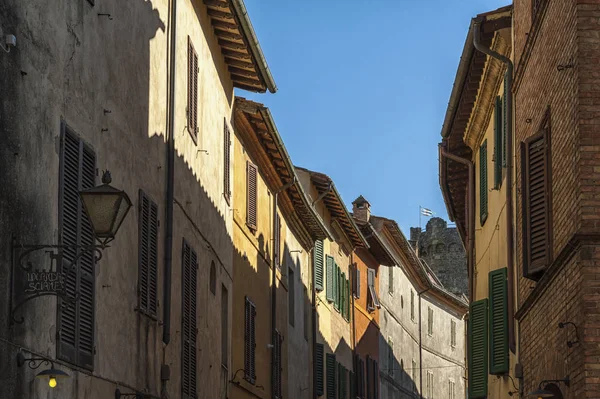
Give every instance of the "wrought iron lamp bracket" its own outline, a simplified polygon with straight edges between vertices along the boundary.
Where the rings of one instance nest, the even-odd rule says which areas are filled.
[[[10,320],[11,324],[22,324],[24,321],[24,317],[17,317],[16,312],[26,303],[35,298],[46,296],[56,296],[62,300],[61,307],[67,307],[72,305],[79,300],[79,292],[70,295],[65,289],[64,282],[68,276],[84,255],[93,254],[95,263],[97,263],[102,257],[102,250],[108,247],[108,240],[98,244],[88,245],[26,245],[18,244],[13,236],[12,249],[11,289],[10,298]],[[25,292],[32,292],[17,302],[13,304],[13,297],[15,289],[15,274],[19,269],[27,273],[33,278],[35,272],[52,273],[54,281],[47,282],[39,288],[31,289]],[[29,259],[30,254],[44,250],[50,259],[50,266],[48,270],[40,268],[35,269],[33,264]],[[65,265],[63,253],[65,249],[73,249],[78,251],[68,265]]]
[[[573,341],[567,340],[567,345],[570,349],[575,344],[579,343],[579,338],[577,325],[575,323],[566,321],[568,322],[559,322],[558,327],[562,329],[569,325],[573,326],[573,327],[575,331],[575,341]]]
[[[54,362],[49,359],[44,357],[30,358],[25,358],[22,352],[20,350],[17,354],[17,363],[18,367],[22,367],[25,363],[30,369],[34,370],[38,368],[43,364],[48,365],[54,370]]]

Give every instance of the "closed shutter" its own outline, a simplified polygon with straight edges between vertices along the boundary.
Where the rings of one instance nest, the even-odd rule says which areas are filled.
[[[469,328],[469,386],[469,398],[474,399],[485,398],[487,395],[488,379],[488,299],[483,299],[472,303],[470,307]]]
[[[326,258],[326,298],[332,303],[335,299],[335,295],[334,272],[334,258],[327,255]]]
[[[339,364],[339,399],[347,399],[348,392],[347,391],[347,370],[343,365]]]
[[[495,101],[494,120],[494,186],[497,190],[501,186],[502,176],[502,169],[503,155],[502,153],[504,145],[503,140],[503,129],[504,129],[502,113],[503,102],[500,96],[497,96]]]
[[[378,362],[374,360],[373,363],[373,398],[375,399],[379,399],[379,371]]]
[[[231,134],[226,119],[224,122],[224,195],[227,202],[229,205],[231,194],[231,179],[230,175],[231,163]]]
[[[317,396],[322,396],[324,393],[324,369],[323,364],[324,348],[323,344],[316,344],[316,355],[315,364],[316,384],[316,388]]]
[[[317,240],[314,247],[313,252],[314,273],[315,273],[314,280],[315,278],[315,289],[319,291],[323,291],[323,254],[324,256],[323,249],[323,240]]]
[[[349,390],[350,396],[349,394],[350,399],[356,399],[356,383],[355,376],[354,372],[350,371],[349,372]]]
[[[394,279],[393,275],[394,268],[393,266],[389,266],[388,269],[388,290],[390,294],[393,294],[394,292]]]
[[[541,272],[552,262],[551,209],[551,192],[550,175],[551,171],[549,150],[550,146],[548,130],[544,130],[527,140],[523,146],[524,157],[523,172],[524,187],[522,196],[523,200],[524,229],[523,238],[524,260],[524,273],[526,277],[537,279]]]
[[[91,225],[83,209],[79,195],[80,190],[95,187],[96,163],[95,153],[88,147],[69,129],[63,124],[61,168],[60,219],[60,244],[73,247],[64,248],[62,252],[63,258],[61,269],[68,273],[64,283],[67,295],[73,299],[79,294],[79,300],[71,304],[59,307],[59,326],[58,357],[69,362],[93,371],[94,344],[95,304],[95,258],[93,253],[89,252],[77,259],[77,245],[94,245],[94,235]]]
[[[326,355],[326,362],[327,384],[327,396],[326,394],[327,399],[337,399],[336,390],[337,385],[336,384],[336,355],[328,353]]]
[[[352,316],[352,303],[350,289],[350,283],[348,279],[346,281],[346,294],[347,302],[346,300],[347,308],[347,318],[348,322],[351,318]]]
[[[275,342],[274,355],[275,359],[274,366],[274,383],[275,397],[279,399],[282,398],[282,344],[283,338],[280,332],[276,330],[275,333]]]
[[[140,310],[149,314],[155,316],[157,312],[157,268],[158,258],[157,253],[158,239],[158,205],[146,194],[141,190],[139,192],[139,230],[138,275],[138,286],[139,306]]]
[[[248,161],[247,164],[247,218],[246,222],[249,228],[256,230],[257,228],[257,166]]]
[[[355,268],[355,292],[354,294],[357,299],[361,298],[360,297],[361,292],[361,288],[360,281],[361,283],[360,276],[360,270],[356,265]]]
[[[508,326],[507,322],[508,318],[507,267],[489,272],[489,295],[490,347],[490,374],[503,374],[508,372],[509,366],[508,337]]]
[[[276,263],[277,268],[281,268],[280,250],[281,236],[281,219],[279,214],[276,214],[275,223],[275,234],[274,251]]]
[[[372,362],[371,358],[367,354],[366,361],[366,398],[368,399],[372,399],[372,388],[373,384],[372,379]]]
[[[198,112],[197,108],[198,100],[198,56],[194,48],[190,37],[188,35],[188,111],[188,129],[194,141],[197,142],[198,126]]]
[[[337,264],[337,263],[334,262],[334,308],[339,311],[340,307],[340,270]]]
[[[253,302],[246,296],[245,303],[245,329],[244,352],[244,369],[245,379],[254,384],[256,380],[255,355],[256,342],[255,329],[256,308]]]
[[[483,225],[487,219],[488,211],[488,200],[487,177],[487,138],[483,143],[480,148],[479,158],[480,166],[480,224]]]
[[[507,110],[507,99],[509,89],[508,86],[508,81],[507,77],[509,72],[507,72],[504,78],[504,92],[502,100],[502,114],[503,118],[502,127],[502,143],[503,147],[502,152],[502,166],[507,168],[507,160],[506,156],[507,152],[507,144],[508,122],[508,112],[512,112],[512,110]]]
[[[196,379],[197,373],[197,345],[196,341],[197,335],[197,270],[198,266],[196,253],[184,240],[183,244],[182,263],[183,274],[182,287],[182,337],[183,343],[182,366],[182,393],[184,399],[197,397],[197,383]]]
[[[345,275],[346,274],[342,272],[340,280],[341,290],[340,295],[341,299],[340,303],[341,309],[341,313],[344,318],[347,318],[346,294]]]

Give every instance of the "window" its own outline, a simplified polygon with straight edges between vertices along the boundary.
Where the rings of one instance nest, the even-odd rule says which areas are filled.
[[[358,353],[355,357],[356,381],[356,393],[359,398],[365,398],[365,362],[359,357]]]
[[[487,219],[488,213],[488,200],[487,177],[487,138],[481,146],[479,152],[480,179],[480,223],[482,227]]]
[[[347,385],[347,369],[342,365],[338,363],[337,365],[338,367],[338,385],[339,399],[347,399],[348,392]]]
[[[410,304],[411,308],[410,313],[411,320],[414,321],[415,319],[415,309],[414,304],[415,306],[414,299],[414,292],[411,288]]]
[[[334,258],[328,255],[326,257],[326,297],[329,302],[334,302],[336,297],[335,288],[334,274],[335,270],[334,265]]]
[[[394,362],[395,364],[394,357],[393,342],[391,337],[388,337],[388,362],[387,366],[389,375],[392,376],[394,375]]]
[[[247,160],[247,217],[246,224],[251,230],[256,231],[257,227],[257,168],[254,164]]]
[[[376,273],[374,269],[368,268],[368,297],[367,306],[369,311],[374,311],[376,307],[380,307],[380,304],[377,295],[376,291],[375,282]]]
[[[324,348],[323,344],[316,343],[316,348],[315,370],[316,376],[316,390],[317,396],[322,396],[324,393],[324,371],[323,362],[324,352]]]
[[[230,175],[231,163],[231,135],[226,119],[224,121],[224,196],[228,204],[230,204],[231,192],[231,179]]]
[[[394,275],[393,270],[394,272],[394,268],[393,266],[389,266],[388,268],[389,272],[388,279],[388,291],[390,295],[393,295],[394,291]]]
[[[448,398],[451,399],[456,399],[455,394],[455,381],[451,379],[449,379],[448,384]]]
[[[339,311],[340,309],[341,295],[340,296],[341,291],[340,287],[341,283],[341,272],[337,264],[337,263],[334,262],[334,292],[335,299],[334,306],[335,310]]]
[[[314,247],[313,252],[313,258],[315,278],[315,288],[318,292],[323,290],[323,257],[324,253],[323,248],[323,240],[317,240]]]
[[[354,268],[355,272],[354,279],[355,277],[354,290],[355,290],[354,294],[357,299],[359,299],[361,295],[361,289],[360,270],[355,263]]]
[[[433,372],[429,371],[427,371],[426,380],[426,399],[433,399],[434,385],[434,379]]]
[[[336,369],[336,358],[335,354],[326,353],[326,362],[327,384],[327,396],[326,394],[327,399],[337,399],[337,392]]]
[[[274,395],[276,399],[282,399],[282,344],[283,338],[280,332],[276,330],[275,332],[274,359],[275,359],[274,366]]]
[[[455,320],[451,320],[451,347],[454,348],[456,347],[456,322]]]
[[[345,273],[341,273],[340,282],[340,301],[341,313],[344,318],[347,318],[347,312],[348,310],[347,305],[346,294]]]
[[[58,328],[60,332],[58,343],[58,358],[93,371],[95,339],[94,335],[95,315],[95,255],[90,252],[77,259],[77,251],[75,247],[66,247],[63,251],[63,263],[60,267],[67,275],[65,279],[65,290],[72,295],[79,291],[79,300],[70,306],[58,306]],[[96,165],[95,153],[63,123],[62,128],[62,143],[60,165],[60,178],[59,215],[60,227],[59,244],[71,246],[94,244],[94,233],[90,223],[82,207],[79,195],[80,190],[95,187]]]
[[[253,302],[246,296],[245,305],[245,330],[244,353],[244,378],[253,385],[256,380],[255,353],[256,343],[255,324],[256,308]]]
[[[550,137],[549,117],[547,116],[542,126],[541,131],[526,140],[521,146],[522,158],[522,172],[523,242],[524,276],[535,280],[539,279],[552,260],[552,237],[551,204],[552,190],[550,178],[551,174]]]
[[[508,90],[509,90],[508,86],[508,82],[507,75],[508,77],[508,72],[505,74],[503,86],[504,90],[504,94],[502,98],[502,114],[503,118],[502,125],[502,165],[504,168],[507,167],[506,151],[507,139],[508,116],[507,103]]]
[[[228,341],[229,337],[228,330],[228,291],[224,284],[222,285],[221,296],[221,349],[222,353],[221,356],[222,364],[228,371]]]
[[[497,96],[495,101],[494,122],[494,155],[493,159],[494,163],[494,188],[499,190],[502,180],[502,173],[503,163],[505,160],[503,153],[504,147],[504,130],[503,107],[503,101],[500,96]]]
[[[433,322],[434,324],[433,315],[433,309],[430,307],[428,307],[428,335],[431,336],[433,335]]]
[[[350,286],[350,282],[347,278],[345,281],[345,294],[346,314],[346,321],[350,321],[352,313],[352,308],[351,303],[352,305],[351,299]]]
[[[157,308],[157,290],[158,256],[157,252],[158,244],[158,205],[146,194],[140,189],[139,195],[138,240],[138,306],[141,311],[150,315],[156,316]]]
[[[198,266],[196,253],[184,239],[182,253],[182,353],[182,388],[183,398],[197,398],[197,345],[196,341],[197,335],[197,327],[196,310],[197,300],[197,272]]]
[[[195,144],[197,143],[198,129],[198,110],[197,106],[198,100],[198,56],[194,48],[190,37],[188,35],[188,81],[187,104],[187,116],[188,130]]]
[[[469,398],[485,398],[487,394],[488,389],[488,299],[483,299],[471,303],[470,308],[468,354],[469,374],[468,378],[469,384]]]
[[[291,326],[295,326],[295,278],[293,269],[290,266],[288,273],[288,306],[289,322]]]
[[[490,374],[498,375],[505,374],[509,369],[508,329],[507,321],[508,317],[507,268],[501,268],[493,271],[489,273],[489,304],[490,338]]]
[[[216,295],[216,266],[214,261],[211,261],[209,280],[209,286],[210,290],[213,295]]]

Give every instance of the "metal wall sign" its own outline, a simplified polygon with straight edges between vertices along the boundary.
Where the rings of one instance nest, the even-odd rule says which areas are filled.
[[[29,272],[26,272],[26,283],[25,293],[41,293],[45,292],[50,293],[56,293],[63,292],[65,288],[65,277],[61,272],[47,271],[33,271]]]

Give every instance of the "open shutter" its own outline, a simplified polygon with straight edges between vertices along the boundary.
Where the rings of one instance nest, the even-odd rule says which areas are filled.
[[[317,240],[314,247],[313,252],[313,259],[314,269],[315,277],[314,275],[315,283],[315,289],[319,291],[323,291],[323,254],[324,256],[323,249],[323,240]]]
[[[255,357],[256,338],[255,331],[255,325],[256,309],[254,303],[246,296],[245,303],[245,330],[244,353],[244,369],[245,379],[254,384],[256,380]]]
[[[498,375],[508,372],[509,368],[508,335],[508,313],[507,274],[507,267],[489,272],[489,295],[490,347],[490,374],[494,374]]]
[[[345,273],[341,273],[340,283],[341,287],[340,297],[341,299],[340,303],[341,309],[341,313],[344,318],[347,318],[347,313],[346,315],[347,310],[346,301],[346,292],[345,277]]]
[[[469,328],[469,389],[469,399],[475,399],[485,398],[487,396],[488,378],[488,299],[483,299],[472,303],[470,307]]]
[[[334,262],[334,308],[339,311],[340,307],[340,270],[337,264],[337,263]]]
[[[139,306],[140,310],[151,315],[156,315],[157,309],[157,278],[158,258],[157,254],[158,238],[158,205],[146,194],[140,189],[139,194],[139,245],[138,260],[139,264],[138,275],[138,286]]]
[[[336,392],[336,355],[328,353],[326,355],[326,362],[327,384],[327,396],[326,394],[327,399],[337,399]]]
[[[94,342],[95,272],[94,274],[95,258],[93,253],[86,253],[77,260],[77,248],[63,248],[63,259],[62,270],[68,269],[65,286],[68,295],[74,299],[79,292],[79,300],[73,304],[63,307],[59,300],[59,341],[58,346],[59,358],[88,369],[93,370]],[[91,225],[80,202],[79,191],[95,186],[96,169],[95,164],[96,160],[94,152],[63,124],[64,131],[62,140],[60,215],[61,225],[60,244],[65,245],[94,245],[94,235]]]
[[[504,168],[507,167],[507,160],[506,155],[507,151],[507,147],[508,118],[507,118],[509,110],[507,110],[507,104],[508,88],[507,82],[508,83],[507,75],[508,77],[508,71],[504,78],[504,91],[502,99],[502,114],[503,118],[502,123],[502,165]],[[509,111],[512,112],[512,110]]]
[[[316,355],[315,364],[316,384],[316,388],[317,396],[322,396],[324,393],[324,369],[323,364],[324,348],[323,344],[316,344]]]
[[[197,121],[198,85],[198,56],[194,48],[190,37],[188,35],[188,111],[188,129],[194,141],[197,142],[198,126]]]
[[[334,258],[328,255],[326,257],[326,297],[328,301],[333,302],[335,299],[335,293],[334,288],[335,290],[334,277]]]
[[[247,218],[246,222],[249,228],[256,230],[257,226],[257,167],[252,163],[248,161],[247,164]]]
[[[226,121],[225,119],[224,124],[224,195],[228,204],[230,202],[231,192],[231,179],[230,175],[231,163],[231,134]]]
[[[280,270],[282,264],[280,255],[281,237],[281,218],[279,214],[277,212],[275,222],[275,233],[274,252],[276,261],[276,265]]]
[[[347,301],[346,299],[347,311],[347,320],[350,320],[352,316],[352,303],[350,289],[350,282],[347,278],[346,283],[346,295]]]
[[[356,265],[355,268],[355,296],[357,299],[360,298],[361,291],[361,287],[360,282],[361,282],[360,277],[360,270]]]
[[[374,360],[373,361],[373,398],[375,399],[379,399],[379,371],[378,362]]]
[[[503,140],[503,136],[504,128],[502,111],[503,105],[503,101],[500,96],[497,96],[495,101],[494,120],[494,186],[497,190],[501,185],[502,177],[502,169],[503,155],[502,153],[504,145]]]
[[[487,219],[488,211],[488,196],[487,173],[487,138],[483,143],[480,148],[479,156],[480,170],[480,224],[483,225]]]
[[[183,245],[182,264],[183,268],[182,291],[182,338],[183,342],[182,369],[182,393],[184,399],[197,397],[197,345],[196,341],[197,335],[197,273],[198,264],[196,252],[184,240]]]
[[[354,372],[350,371],[349,372],[349,390],[350,396],[349,394],[350,399],[356,399],[356,383],[355,376]]]
[[[524,145],[524,188],[523,192],[524,214],[524,225],[523,244],[525,259],[524,273],[526,277],[537,278],[540,274],[550,263],[552,259],[551,228],[551,196],[550,173],[549,138],[548,129],[543,130],[527,140]]]
[[[366,361],[366,398],[368,399],[372,399],[372,388],[373,384],[372,377],[372,362],[371,358],[367,354]]]

